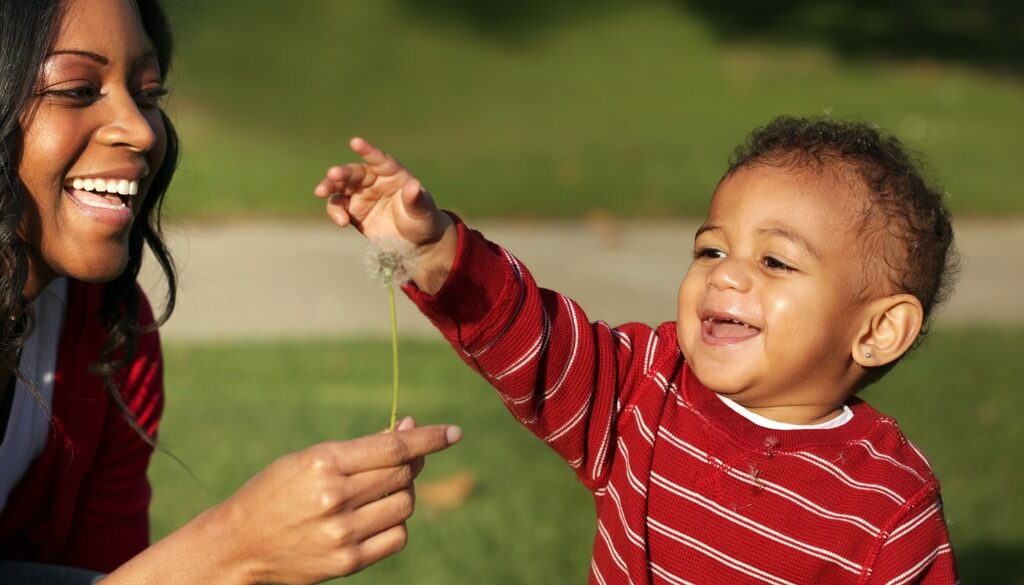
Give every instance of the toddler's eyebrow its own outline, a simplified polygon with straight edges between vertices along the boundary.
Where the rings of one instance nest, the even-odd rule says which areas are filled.
[[[763,228],[759,229],[758,232],[765,235],[781,237],[790,241],[799,246],[816,259],[820,261],[820,256],[811,244],[795,232],[784,227],[775,226],[777,227]]]
[[[694,236],[695,241],[702,234],[709,231],[717,231],[721,229],[721,227],[715,224],[702,224],[697,230]]]
[[[788,228],[780,226],[774,226],[767,228],[762,228],[758,230],[759,234],[764,235],[781,237],[794,243],[820,262],[820,256],[811,244],[794,231]],[[695,241],[702,234],[706,232],[713,232],[722,230],[721,226],[716,224],[704,224],[697,229],[694,237]]]

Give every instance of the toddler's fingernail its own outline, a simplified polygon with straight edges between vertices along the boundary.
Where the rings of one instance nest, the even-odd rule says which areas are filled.
[[[462,430],[460,427],[453,425],[447,427],[446,432],[446,438],[449,445],[453,444],[459,441],[462,437]]]

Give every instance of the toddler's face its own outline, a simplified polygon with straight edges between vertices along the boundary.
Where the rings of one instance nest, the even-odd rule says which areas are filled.
[[[852,355],[864,302],[855,300],[864,286],[860,244],[856,232],[862,205],[848,185],[833,178],[820,178],[810,172],[758,165],[743,168],[722,181],[714,195],[706,221],[696,234],[694,258],[679,291],[677,332],[680,347],[698,379],[714,391],[731,396],[750,408],[833,403],[844,400],[850,387],[842,387],[853,371]]]

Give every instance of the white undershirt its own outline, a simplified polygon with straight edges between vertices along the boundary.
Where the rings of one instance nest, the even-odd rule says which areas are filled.
[[[37,397],[32,395],[19,379],[15,387],[6,433],[0,446],[0,512],[4,509],[11,491],[21,479],[33,461],[44,451],[50,427],[50,422]],[[57,278],[33,302],[35,325],[22,350],[19,366],[25,377],[33,381],[48,410],[52,408],[54,379],[60,334],[63,327],[67,301],[67,278]]]
[[[725,396],[715,393],[729,408],[760,427],[776,430],[813,430],[832,429],[843,425],[853,418],[853,411],[846,404],[842,404],[842,411],[839,415],[825,422],[807,425],[780,422],[773,420],[751,411]]]

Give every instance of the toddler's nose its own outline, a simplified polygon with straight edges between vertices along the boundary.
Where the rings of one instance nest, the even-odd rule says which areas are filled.
[[[722,290],[731,289],[741,291],[749,290],[752,279],[750,275],[749,270],[745,263],[740,260],[727,257],[717,264],[708,275],[707,280],[707,286]]]

